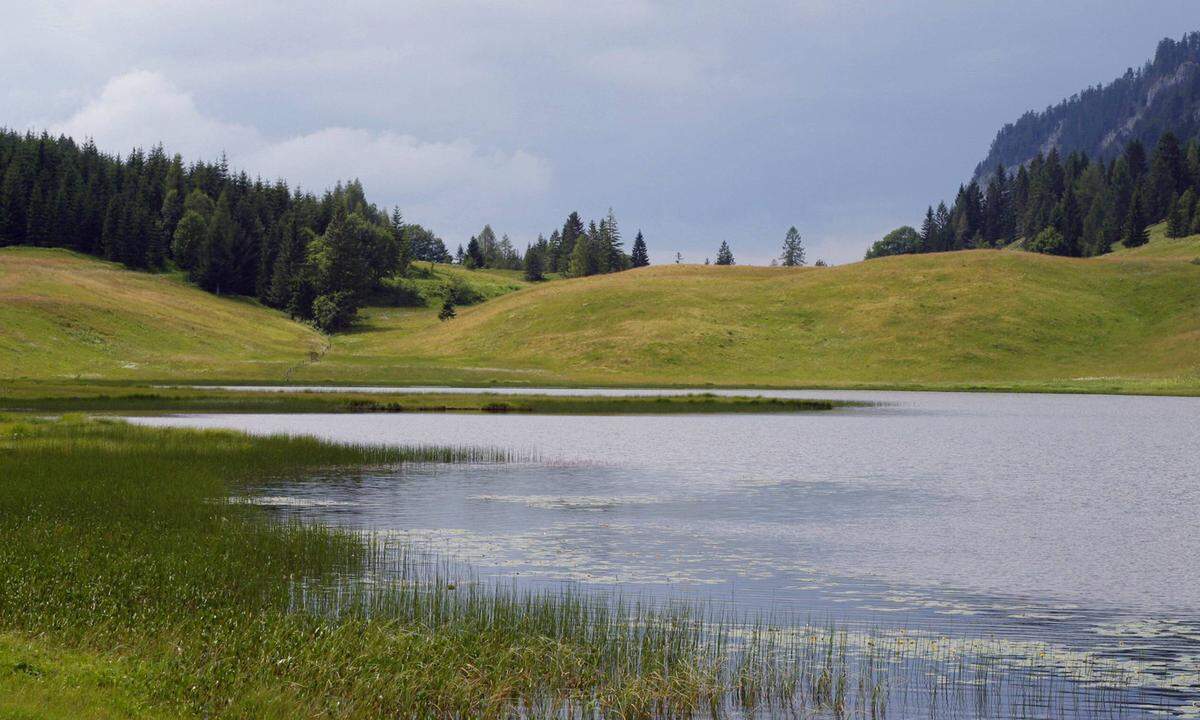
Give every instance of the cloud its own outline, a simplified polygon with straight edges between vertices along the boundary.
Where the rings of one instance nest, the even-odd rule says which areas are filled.
[[[176,88],[159,74],[144,70],[123,74],[108,81],[99,95],[66,121],[52,126],[51,132],[81,139],[91,136],[100,147],[110,151],[123,153],[135,148],[161,142],[174,152],[182,152],[190,158],[211,158],[223,150],[238,154],[253,147],[262,140],[253,128],[208,117],[198,110],[191,96]]]
[[[408,135],[336,126],[265,145],[245,159],[248,165],[304,184],[311,189],[329,186],[338,179],[355,178],[361,179],[369,192],[393,197],[404,206],[437,207],[450,199],[462,210],[541,196],[549,189],[552,171],[546,160],[525,152],[483,151],[469,141],[425,142]]]
[[[702,88],[712,76],[713,69],[701,54],[681,48],[655,48],[626,46],[605,49],[591,56],[585,64],[585,68],[596,77],[621,86],[658,92],[689,92]]]
[[[551,187],[552,169],[547,160],[525,151],[484,150],[469,140],[427,141],[408,134],[348,127],[330,127],[288,137],[272,138],[253,127],[224,121],[202,112],[192,97],[158,73],[141,70],[111,78],[97,96],[67,120],[51,127],[52,131],[81,139],[90,136],[104,151],[121,152],[162,142],[169,153],[180,152],[188,159],[212,159],[225,151],[233,167],[272,179],[283,178],[293,185],[318,192],[341,180],[362,179],[370,198],[381,205],[400,205],[411,219],[432,225],[436,230],[464,233],[512,207],[540,199]]]

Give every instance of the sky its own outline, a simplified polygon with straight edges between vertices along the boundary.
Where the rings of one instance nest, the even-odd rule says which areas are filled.
[[[769,262],[792,224],[801,231],[810,261],[850,262],[892,227],[919,222],[928,203],[952,199],[1003,124],[1148,61],[1161,38],[1200,29],[1196,0],[1092,1],[826,0],[711,2],[516,0],[177,2],[149,0],[0,2],[5,24],[0,54],[0,127],[44,129],[94,141],[113,154],[161,143],[188,158],[214,159],[224,151],[233,167],[318,192],[346,178],[361,178],[370,199],[436,231],[452,250],[488,223],[520,246],[556,228],[571,210],[598,219],[612,206],[627,242],[641,229],[654,261],[702,261],[727,240],[740,264]]]

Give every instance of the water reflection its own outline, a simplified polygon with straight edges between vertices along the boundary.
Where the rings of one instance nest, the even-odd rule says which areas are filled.
[[[746,610],[834,618],[842,622],[1002,640],[1024,653],[1092,653],[1128,671],[1177,712],[1200,697],[1200,538],[1194,521],[1200,508],[1200,449],[1195,442],[1200,400],[1175,398],[874,393],[797,393],[812,396],[889,401],[891,407],[845,410],[816,415],[576,417],[435,415],[203,416],[146,420],[159,423],[307,434],[359,442],[471,444],[537,453],[540,463],[437,467],[340,474],[279,483],[260,491],[259,501],[305,517],[371,529],[426,545],[470,562],[484,577],[515,578],[534,585],[564,583],[662,597],[698,598]]]

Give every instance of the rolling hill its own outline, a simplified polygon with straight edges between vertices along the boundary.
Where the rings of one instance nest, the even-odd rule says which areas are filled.
[[[1172,242],[1167,255],[1153,255],[1151,249],[1168,250],[1160,238],[1143,248],[1089,261],[1009,251],[979,251],[894,257],[831,268],[661,266],[619,274],[551,283],[518,292],[463,311],[456,320],[441,324],[429,314],[372,310],[362,332],[338,337],[325,361],[300,369],[298,376],[316,379],[422,376],[449,371],[457,381],[725,385],[1055,386],[1081,388],[1157,383],[1200,385],[1200,266],[1187,261],[1200,254],[1200,238]]]
[[[238,379],[285,378],[289,370],[319,355],[327,344],[324,337],[311,328],[250,301],[212,295],[176,277],[135,272],[114,264],[64,250],[12,247],[0,249],[0,378],[161,379]]]
[[[1200,393],[1200,263],[1200,236],[1167,242],[1158,227],[1149,246],[1086,260],[1001,250],[899,256],[829,268],[659,266],[618,274],[542,283],[460,310],[456,320],[438,322],[435,308],[369,308],[355,331],[333,337],[324,353],[325,337],[258,304],[208,295],[170,276],[141,274],[63,251],[9,248],[0,252],[0,377],[206,381],[217,380],[406,384],[414,383],[941,387]]]

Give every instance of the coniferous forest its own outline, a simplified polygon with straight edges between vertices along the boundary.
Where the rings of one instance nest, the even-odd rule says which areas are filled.
[[[1119,241],[1129,248],[1146,242],[1148,225],[1166,220],[1168,237],[1179,237],[1200,232],[1200,215],[1197,211],[1197,199],[1200,195],[1200,142],[1193,138],[1185,147],[1171,131],[1162,133],[1151,153],[1135,139],[1114,160],[1092,159],[1079,150],[1062,159],[1057,149],[1037,156],[1011,173],[1003,166],[997,166],[985,186],[975,180],[960,188],[953,204],[927,208],[920,231],[907,227],[899,228],[874,244],[867,254],[868,258],[888,255],[1004,247],[1022,238],[1024,249],[1058,255],[1085,257],[1108,253]]]
[[[1191,33],[1179,40],[1163,39],[1153,60],[1107,85],[1092,87],[1040,113],[1031,112],[1001,129],[971,182],[960,187],[952,204],[928,208],[919,232],[907,226],[891,232],[868,251],[867,258],[886,255],[1006,246],[1020,239],[1027,250],[1070,256],[1090,256],[1107,253],[1118,241],[1132,247],[1145,242],[1147,225],[1167,220],[1167,236],[1179,237],[1200,231],[1200,214],[1196,210],[1200,183],[1200,33]]]
[[[0,130],[0,244],[68,248],[143,270],[179,269],[208,292],[249,296],[331,332],[346,328],[383,279],[404,274],[413,261],[453,262],[441,238],[419,224],[405,222],[398,209],[388,212],[369,202],[357,179],[317,195],[230,171],[227,161],[185,163],[179,155],[168,156],[161,146],[120,157],[103,153],[90,141]],[[525,269],[527,277],[538,281],[548,272],[584,276],[650,264],[640,230],[630,254],[626,252],[612,209],[603,220],[585,226],[577,213],[571,213],[563,227],[519,252],[505,235],[499,240],[489,225],[457,254],[457,261],[471,268]]]

